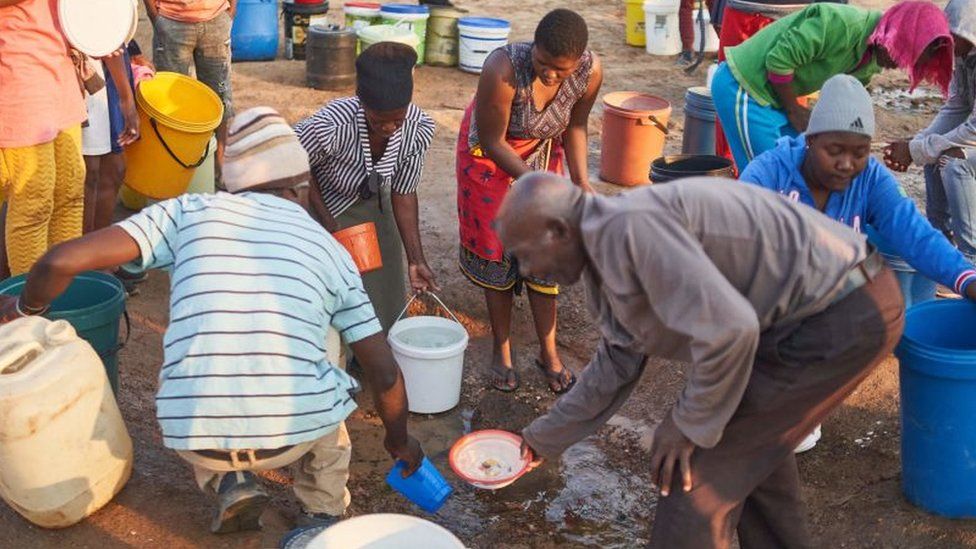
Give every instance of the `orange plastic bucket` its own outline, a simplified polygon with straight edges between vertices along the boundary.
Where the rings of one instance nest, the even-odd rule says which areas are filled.
[[[668,101],[659,97],[637,92],[612,92],[603,98],[604,108],[600,176],[603,180],[623,186],[636,186],[650,183],[648,175],[650,163],[662,155],[668,131],[667,126],[672,108]]]
[[[344,229],[333,233],[333,237],[350,253],[360,273],[365,273],[380,269],[383,265],[375,224],[371,221]]]

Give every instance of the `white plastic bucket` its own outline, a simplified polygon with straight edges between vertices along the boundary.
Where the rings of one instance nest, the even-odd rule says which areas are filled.
[[[417,50],[419,42],[415,33],[408,28],[391,25],[373,25],[360,30],[357,34],[359,38],[361,51],[366,49],[375,43],[384,42],[395,42],[408,45]]]
[[[411,516],[396,514],[373,514],[360,516],[337,523],[316,536],[308,544],[306,549],[398,549],[409,548],[440,549],[464,549],[463,543],[445,528],[426,520]]]
[[[671,0],[648,0],[644,3],[646,42],[646,51],[652,55],[667,56],[676,55],[681,52],[680,35],[678,21],[679,1]]]
[[[705,28],[705,46],[703,51],[711,53],[718,51],[719,45],[719,38],[711,24],[710,15],[707,10],[703,14],[703,20]],[[694,30],[694,34],[693,51],[698,51],[701,43],[701,23],[698,22],[699,10],[695,10],[693,14]]]
[[[389,331],[388,340],[395,358],[403,374],[409,405],[409,411],[416,413],[440,413],[451,409],[459,404],[463,371],[464,355],[469,339],[468,333],[449,309],[434,295],[430,294],[450,315],[453,319],[431,316],[420,316],[403,319],[403,315],[416,296],[411,299]]]
[[[459,32],[459,67],[466,72],[480,74],[487,58],[495,49],[505,46],[508,42],[508,37],[511,31],[511,25],[507,20],[501,19],[478,17],[464,17],[459,20],[458,26]]]
[[[361,2],[348,2],[343,5],[343,10],[345,18],[345,26],[357,32],[378,22],[380,17],[380,4],[376,4]]]

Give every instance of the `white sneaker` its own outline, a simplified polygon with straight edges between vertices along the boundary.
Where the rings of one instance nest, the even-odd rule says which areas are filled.
[[[794,453],[797,454],[803,453],[813,449],[816,446],[822,435],[821,425],[817,425],[813,432],[809,435],[794,449]]]

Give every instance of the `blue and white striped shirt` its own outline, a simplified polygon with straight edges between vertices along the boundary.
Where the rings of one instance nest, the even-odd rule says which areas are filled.
[[[119,224],[138,244],[142,254],[138,267],[168,269],[171,275],[170,322],[164,338],[164,359],[156,401],[165,446],[175,449],[271,449],[313,440],[330,432],[357,407],[352,396],[359,388],[357,382],[326,359],[325,339],[331,324],[349,344],[382,331],[350,255],[297,204],[268,194],[254,193],[187,195],[153,205]]]

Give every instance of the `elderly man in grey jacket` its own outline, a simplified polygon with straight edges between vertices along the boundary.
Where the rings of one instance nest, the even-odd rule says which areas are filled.
[[[892,143],[884,150],[885,161],[889,168],[904,172],[913,163],[924,167],[927,193],[926,213],[933,226],[951,236],[957,246],[970,262],[976,262],[976,46],[976,0],[951,0],[945,9],[955,43],[955,66],[948,99],[930,125],[911,140]]]
[[[554,174],[535,174],[522,177],[507,196],[498,217],[500,238],[526,275],[568,284],[583,280],[602,342],[574,388],[522,432],[535,457],[550,458],[595,431],[617,412],[636,386],[649,356],[691,362],[688,380],[676,404],[655,431],[649,466],[661,491],[650,546],[671,549],[729,548],[736,528],[742,548],[809,547],[793,448],[890,353],[902,331],[903,303],[895,277],[860,235],[807,206],[795,204],[768,190],[707,178],[650,186],[614,197],[588,195]]]

